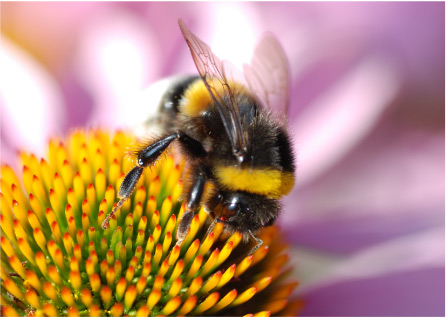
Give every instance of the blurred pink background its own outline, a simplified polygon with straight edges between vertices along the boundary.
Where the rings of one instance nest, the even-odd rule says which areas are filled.
[[[25,147],[43,156],[47,139],[53,135],[63,135],[78,126],[131,127],[139,123],[151,106],[143,93],[151,84],[166,76],[197,72],[176,22],[181,17],[193,32],[210,45],[218,56],[229,60],[239,67],[249,60],[256,42],[264,31],[272,31],[281,42],[289,58],[292,78],[289,120],[298,160],[297,186],[284,201],[284,211],[280,218],[284,234],[292,246],[290,254],[300,286],[296,292],[306,303],[302,314],[306,316],[353,315],[357,316],[392,315],[431,316],[444,315],[444,175],[445,8],[442,2],[307,3],[235,2],[174,2],[20,3],[2,2],[1,96],[1,160],[13,165],[16,150]]]

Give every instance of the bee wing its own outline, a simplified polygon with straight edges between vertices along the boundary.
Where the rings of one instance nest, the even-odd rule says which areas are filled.
[[[228,64],[222,62],[212,52],[210,47],[191,32],[187,27],[182,20],[179,20],[179,25],[183,35],[188,45],[199,73],[215,104],[221,117],[227,133],[230,139],[233,150],[235,154],[243,153],[246,148],[247,140],[242,128],[239,107],[236,98],[238,92],[231,88],[228,80],[229,72]]]
[[[274,117],[278,120],[283,121],[287,113],[289,102],[289,86],[290,78],[288,61],[281,45],[273,35],[267,33],[261,39],[256,48],[250,65],[244,65],[244,74],[250,90],[258,99],[264,107],[271,111]]]

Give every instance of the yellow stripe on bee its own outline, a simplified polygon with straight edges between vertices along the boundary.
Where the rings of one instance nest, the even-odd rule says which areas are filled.
[[[212,102],[212,98],[202,80],[198,79],[188,87],[185,92],[180,105],[180,110],[183,114],[188,116],[193,117],[197,116],[209,106]]]
[[[187,116],[194,117],[198,116],[201,112],[206,110],[213,102],[213,100],[209,92],[204,83],[201,79],[197,79],[185,91],[180,103],[180,109],[181,113]],[[244,92],[247,94],[246,88],[240,84],[231,81],[227,83],[232,91],[237,93]],[[212,83],[212,81],[218,79],[209,79],[208,81],[210,85],[217,95],[224,95],[223,86],[219,83]]]
[[[294,175],[290,172],[283,172],[279,170],[267,168],[240,168],[232,166],[220,166],[216,168],[216,174],[220,183],[231,190],[240,190],[267,196],[271,198],[278,198],[289,193],[294,185]]]

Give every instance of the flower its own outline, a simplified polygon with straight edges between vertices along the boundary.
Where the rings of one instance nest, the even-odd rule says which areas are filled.
[[[265,244],[252,255],[248,255],[250,245],[241,242],[242,235],[237,232],[229,236],[223,232],[223,224],[218,222],[210,234],[205,235],[210,222],[203,208],[194,216],[188,235],[180,247],[175,244],[175,230],[185,206],[178,201],[182,188],[181,176],[184,162],[176,163],[172,156],[153,167],[146,169],[132,196],[110,219],[109,228],[104,231],[100,226],[115,204],[117,190],[124,174],[135,163],[130,159],[124,159],[125,148],[131,141],[131,136],[121,131],[110,135],[103,130],[97,129],[87,132],[76,130],[64,141],[53,139],[49,142],[48,159],[39,159],[32,154],[20,153],[23,168],[22,182],[8,165],[2,165],[1,192],[2,264],[1,268],[2,304],[2,315],[11,316],[19,314],[38,315],[42,313],[49,316],[82,314],[97,315],[134,315],[141,316],[203,314],[245,315],[268,316],[272,314],[293,314],[300,303],[287,299],[297,284],[284,278],[290,271],[285,243],[281,239],[276,227],[265,228],[259,233]]]
[[[139,111],[149,109],[151,104],[143,102],[136,108],[131,95],[165,76],[197,73],[178,28],[176,19],[181,18],[220,56],[238,64],[248,61],[255,42],[264,31],[272,31],[283,45],[289,59],[292,78],[289,118],[297,155],[297,182],[294,191],[283,200],[283,211],[277,221],[291,247],[291,262],[300,268],[294,272],[300,284],[297,292],[306,302],[302,315],[356,315],[444,315],[444,2],[396,2],[327,3],[293,2],[106,2],[54,3],[4,2],[2,6],[2,76],[8,76],[2,83],[0,144],[2,161],[14,162],[15,148],[26,148],[40,154],[50,135],[65,133],[74,127],[104,125],[110,128],[134,127],[135,120],[147,118]]]

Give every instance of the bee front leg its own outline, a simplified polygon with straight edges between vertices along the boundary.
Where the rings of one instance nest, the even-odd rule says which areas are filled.
[[[195,212],[200,206],[203,194],[206,181],[206,177],[204,172],[200,171],[197,173],[188,195],[187,200],[186,210],[183,215],[178,226],[176,234],[177,241],[176,245],[180,246],[188,234],[192,220],[194,218]]]
[[[103,230],[107,229],[109,221],[114,214],[119,210],[125,201],[129,198],[142,174],[144,168],[154,164],[160,156],[169,146],[173,141],[178,140],[186,154],[191,157],[198,158],[205,157],[206,153],[201,144],[201,143],[180,131],[170,134],[159,139],[141,150],[137,154],[137,164],[125,177],[121,185],[118,193],[118,197],[120,200],[117,205],[105,219],[102,224]],[[191,222],[193,217],[189,221],[187,216],[184,221],[185,224]]]
[[[133,191],[143,172],[144,168],[154,163],[158,158],[167,148],[173,141],[181,137],[181,133],[173,133],[158,140],[139,151],[137,159],[137,165],[131,171],[127,173],[121,185],[118,193],[118,197],[120,200],[117,205],[110,213],[103,222],[101,226],[104,230],[108,228],[108,224],[112,216],[121,208],[125,201],[129,198]]]
[[[112,216],[121,208],[125,201],[129,198],[141,176],[143,171],[143,167],[135,166],[125,177],[120,187],[118,194],[119,201],[117,205],[107,216],[103,222],[101,226],[104,230],[108,228],[108,224]]]

